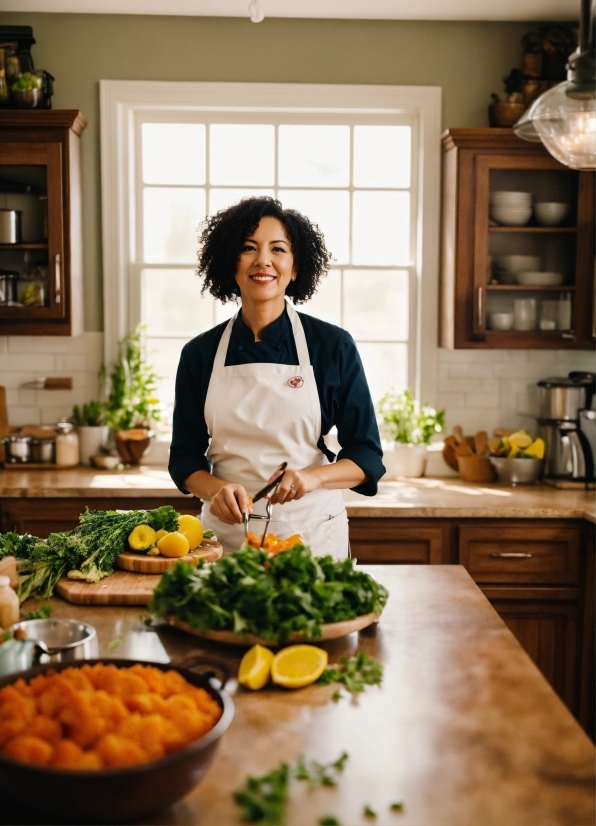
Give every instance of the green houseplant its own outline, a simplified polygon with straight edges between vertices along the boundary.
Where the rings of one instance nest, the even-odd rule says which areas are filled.
[[[105,421],[115,433],[117,449],[126,464],[138,464],[151,441],[151,427],[160,420],[161,413],[157,396],[158,377],[147,359],[145,329],[143,325],[137,325],[134,331],[119,342],[119,353],[117,359],[112,366],[108,377],[106,368],[102,368],[102,376],[109,386],[104,407]]]
[[[445,409],[437,410],[427,404],[421,406],[409,390],[399,393],[392,391],[385,394],[379,402],[378,408],[382,419],[382,429],[388,440],[389,444],[384,456],[388,477],[406,476],[418,477],[423,475],[426,467],[427,446],[431,441],[432,436],[441,432],[444,427]]]

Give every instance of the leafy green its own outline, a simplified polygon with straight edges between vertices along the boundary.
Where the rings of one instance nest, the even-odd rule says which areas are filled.
[[[206,529],[203,533],[203,538],[213,538],[215,535],[214,531],[211,529]]]
[[[375,660],[367,656],[362,650],[355,655],[341,658],[340,664],[330,666],[323,671],[317,682],[324,685],[334,682],[340,682],[344,684],[347,690],[354,694],[364,691],[365,685],[381,684],[384,667]],[[335,697],[339,692],[334,692],[333,700]]]
[[[376,818],[377,814],[369,805],[365,805],[363,809],[363,815],[368,818]]]
[[[388,392],[381,399],[378,405],[380,414],[392,437],[396,442],[415,444],[429,444],[433,434],[442,432],[445,422],[445,409],[436,410],[427,404],[421,406],[408,389],[402,393]]]
[[[234,793],[234,799],[241,807],[244,820],[248,822],[274,825],[285,823],[286,811],[290,787],[290,782],[292,778],[308,781],[309,788],[313,789],[322,786],[335,786],[337,782],[331,770],[342,771],[348,756],[347,752],[343,752],[338,759],[328,764],[322,764],[316,761],[307,761],[303,755],[299,755],[296,768],[292,769],[287,763],[283,763],[277,768],[262,777],[247,776],[244,788]]]
[[[30,612],[25,616],[25,620],[29,620],[42,619],[48,618],[53,612],[52,606],[48,604],[40,607],[39,609]]]
[[[116,557],[126,549],[128,536],[137,525],[148,524],[156,530],[163,529],[174,532],[177,528],[177,513],[171,506],[163,506],[149,511],[134,510],[121,513],[114,511],[94,511],[87,508],[80,518],[79,525],[70,531],[51,534],[46,541],[36,540],[30,549],[28,558],[19,565],[19,582],[18,591],[21,602],[34,595],[40,595],[46,598],[50,597],[58,580],[64,576],[89,582],[95,582],[113,573]]]
[[[196,567],[182,561],[162,575],[149,608],[160,617],[171,615],[203,632],[213,629],[255,634],[264,639],[285,643],[292,632],[300,632],[310,639],[320,638],[322,624],[348,620],[364,614],[381,612],[388,598],[388,591],[369,575],[355,568],[352,559],[336,561],[330,556],[316,558],[308,547],[298,546],[269,558],[264,550],[247,546],[211,564],[203,564]]]
[[[20,535],[14,532],[8,532],[0,535],[0,559],[9,556],[14,556],[18,559],[29,559],[33,546],[38,542],[37,538],[29,534]]]
[[[326,815],[318,820],[319,826],[341,826],[340,822],[335,816],[331,815]]]
[[[390,808],[392,811],[401,812],[404,810],[404,806],[403,802],[395,802],[390,805]]]
[[[110,640],[107,645],[107,648],[111,650],[118,648],[121,644],[121,640],[120,638],[117,638]]]
[[[72,418],[78,427],[91,426],[99,426],[103,424],[104,414],[104,407],[100,401],[93,401],[85,403],[80,407],[76,404],[73,408]]]

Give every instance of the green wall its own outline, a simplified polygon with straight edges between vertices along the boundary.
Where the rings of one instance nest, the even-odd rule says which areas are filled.
[[[510,23],[269,19],[254,25],[249,19],[164,16],[2,13],[0,24],[32,25],[37,44],[32,48],[36,67],[48,69],[55,77],[54,108],[80,108],[90,123],[83,136],[85,304],[85,328],[89,331],[102,330],[101,246],[98,81],[104,79],[277,82],[430,85],[443,87],[443,126],[485,126],[490,92],[502,92],[501,78],[519,63],[521,36],[536,24]]]

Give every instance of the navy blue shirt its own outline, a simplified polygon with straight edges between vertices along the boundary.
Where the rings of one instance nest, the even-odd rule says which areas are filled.
[[[321,408],[321,433],[317,446],[332,462],[336,456],[325,446],[324,437],[335,424],[341,449],[336,459],[348,458],[360,467],[368,479],[352,490],[371,497],[376,494],[378,481],[385,471],[382,461],[382,449],[373,405],[360,358],[352,337],[345,330],[305,314],[300,313],[318,391]],[[188,493],[183,482],[197,470],[212,470],[206,454],[210,439],[203,411],[216,352],[227,321],[187,342],[182,351],[176,379],[176,398],[173,421],[173,438],[170,451],[169,472],[177,487],[184,493]],[[299,364],[290,318],[285,312],[262,332],[262,341],[255,343],[253,333],[239,315],[233,326],[225,362],[226,366],[257,363]]]

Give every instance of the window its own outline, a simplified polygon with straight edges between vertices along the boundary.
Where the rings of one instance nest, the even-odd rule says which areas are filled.
[[[122,175],[112,180],[120,192],[115,215],[104,216],[104,248],[109,258],[115,242],[105,238],[113,234],[122,239],[116,290],[108,290],[115,318],[128,327],[116,334],[106,315],[106,351],[139,320],[147,325],[150,357],[162,379],[161,399],[171,406],[179,352],[186,341],[235,313],[237,307],[200,294],[201,282],[195,274],[198,226],[209,215],[247,196],[266,194],[278,198],[285,207],[297,208],[320,226],[333,257],[332,268],[312,300],[297,308],[347,329],[355,338],[375,401],[388,389],[419,388],[422,332],[419,317],[423,263],[423,181],[425,158],[423,106],[412,106],[413,94],[398,87],[332,87],[255,84],[161,84],[102,81],[102,162],[110,168],[104,171],[104,200],[114,198],[105,189],[107,179],[120,168]],[[177,87],[180,94],[163,104],[163,86]],[[116,108],[114,98],[125,98],[126,119]],[[117,160],[104,143],[122,146]],[[113,270],[106,267],[104,280],[114,282]]]

